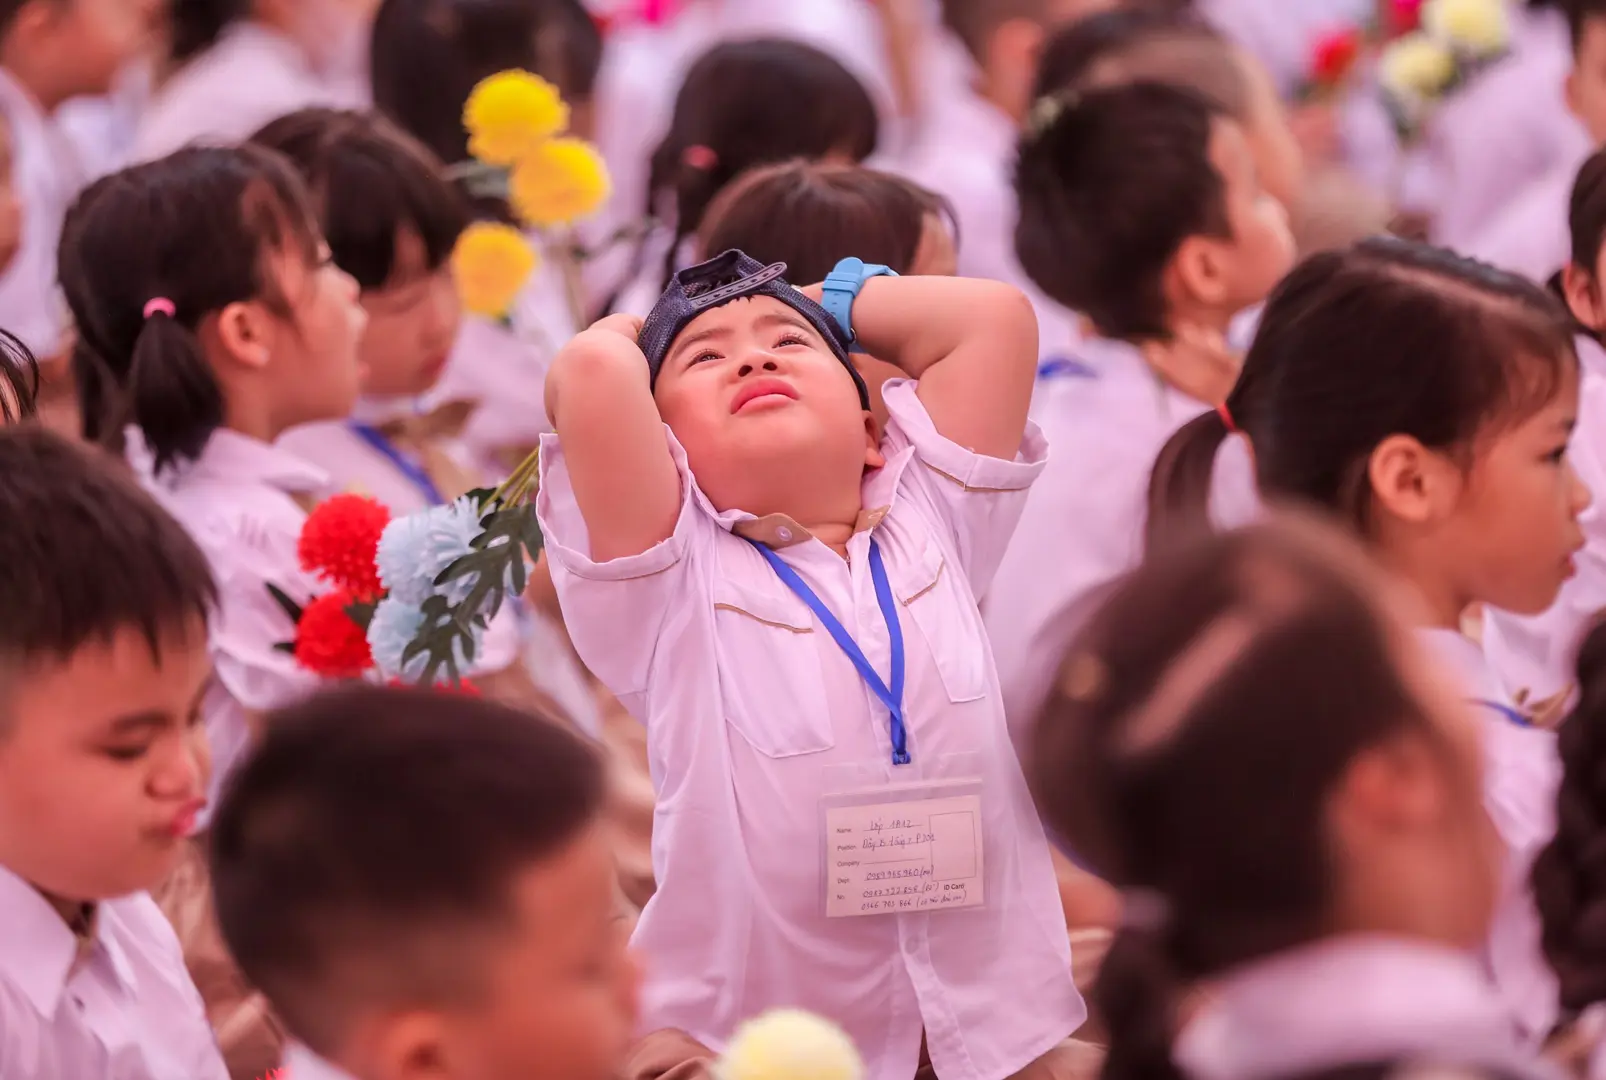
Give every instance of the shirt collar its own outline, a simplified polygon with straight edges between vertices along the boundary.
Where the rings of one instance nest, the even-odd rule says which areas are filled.
[[[293,1043],[286,1048],[282,1072],[292,1080],[352,1080],[349,1074],[330,1063],[300,1043]]]
[[[287,450],[226,428],[220,428],[213,432],[198,458],[170,466],[154,479],[158,486],[171,489],[190,483],[219,480],[235,483],[257,483],[276,488],[288,494],[323,494],[332,484],[329,474]],[[150,454],[143,441],[130,439],[128,454],[138,470],[150,475]]]
[[[0,866],[0,975],[21,989],[44,1018],[51,1019],[80,960],[80,941],[48,900],[33,886],[7,868]],[[125,950],[108,931],[116,917],[101,906],[92,914],[88,931],[90,948],[84,959],[92,962],[95,946],[103,951],[117,980],[130,991],[138,989],[134,971]]]
[[[1504,1006],[1472,956],[1424,941],[1367,934],[1323,940],[1241,967],[1209,987],[1202,1007],[1179,1036],[1173,1053],[1182,1070],[1198,1080],[1252,1080],[1303,1073],[1349,1062],[1382,1060],[1437,1051],[1464,1060],[1493,1063],[1522,1061],[1516,1031]]]

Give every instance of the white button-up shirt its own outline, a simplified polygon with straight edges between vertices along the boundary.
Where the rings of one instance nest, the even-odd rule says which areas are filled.
[[[1084,339],[1070,359],[1042,365],[1031,413],[1053,450],[1043,475],[1033,488],[1015,534],[983,605],[1012,733],[1020,740],[1031,727],[1070,645],[1107,585],[1142,562],[1150,475],[1156,457],[1171,435],[1208,406],[1164,385],[1135,346],[1109,339]],[[1239,439],[1223,446],[1218,470],[1223,488],[1229,478],[1244,493],[1233,502],[1257,507],[1250,466]]]
[[[56,910],[31,885],[5,867],[0,867],[0,1075],[7,1080],[227,1080],[228,1074],[173,929],[146,892],[97,904],[91,942],[80,952],[80,943]]]
[[[1424,642],[1456,680],[1480,720],[1484,765],[1484,804],[1507,849],[1501,893],[1483,960],[1511,1019],[1531,1046],[1538,1047],[1559,1018],[1557,979],[1540,950],[1541,925],[1529,878],[1535,857],[1555,832],[1556,796],[1561,777],[1561,765],[1554,732],[1521,724],[1501,710],[1515,708],[1479,646],[1456,630],[1426,629],[1419,631]]]
[[[1468,244],[1464,254],[1543,283],[1567,264],[1571,259],[1570,200],[1577,173],[1586,157],[1574,153],[1509,201]]]
[[[1322,939],[1240,967],[1209,983],[1199,1009],[1176,1040],[1174,1058],[1191,1080],[1267,1080],[1318,1072],[1344,1065],[1398,1061],[1489,1067],[1502,1076],[1561,1080],[1561,1071],[1539,1061],[1515,1040],[1501,1000],[1490,991],[1475,961],[1461,953],[1425,940],[1368,935]]]
[[[321,681],[275,645],[295,639],[295,625],[266,589],[270,582],[301,604],[330,588],[300,568],[297,545],[306,514],[296,497],[308,502],[329,490],[329,475],[289,452],[228,429],[218,429],[195,461],[170,466],[152,479],[143,446],[134,446],[129,456],[149,489],[186,529],[208,558],[220,595],[220,606],[209,627],[209,642],[217,681],[202,705],[214,765],[209,796],[213,805],[229,772],[248,747],[251,737],[250,715],[283,706],[313,691]]]
[[[57,251],[66,211],[87,178],[73,143],[25,88],[0,67],[0,109],[10,127],[13,146],[13,186],[23,208],[19,246],[11,263],[0,272],[0,325],[22,339],[38,356],[47,357],[56,354],[63,345],[70,320],[66,302],[57,284]]]
[[[906,1080],[916,1071],[923,1032],[935,1070],[949,1080],[1002,1080],[1036,1059],[1080,1026],[1086,1012],[1070,978],[1068,943],[1047,844],[1010,743],[975,596],[990,580],[1045,454],[1042,437],[1031,427],[1015,462],[977,456],[940,436],[907,380],[887,384],[886,466],[865,476],[860,526],[844,559],[790,519],[715,510],[697,487],[679,443],[669,436],[684,495],[673,536],[639,555],[595,563],[557,436],[544,439],[538,508],[567,625],[582,659],[646,726],[657,802],[652,857],[659,889],[644,911],[634,942],[648,961],[642,1028],[678,1028],[718,1050],[740,1021],[781,1005],[812,1010],[842,1024],[863,1053],[873,1080]],[[822,796],[901,780],[963,777],[980,780],[986,905],[962,910],[849,918],[826,918]],[[890,669],[890,641],[872,583],[867,553],[872,534],[882,552],[907,646],[905,709],[911,765],[892,767],[888,713],[832,638],[744,536],[766,543],[815,590],[882,674]]]

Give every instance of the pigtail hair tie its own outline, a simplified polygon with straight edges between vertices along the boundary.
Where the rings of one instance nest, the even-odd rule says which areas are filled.
[[[701,171],[710,171],[718,165],[718,155],[713,149],[703,144],[694,144],[684,148],[681,155],[682,164],[690,168]]]
[[[1224,401],[1216,406],[1216,411],[1223,422],[1229,434],[1239,434],[1240,431],[1232,416],[1228,406]]]
[[[143,309],[143,319],[148,320],[158,313],[171,318],[176,317],[176,306],[172,300],[164,297],[153,297],[146,302]]]

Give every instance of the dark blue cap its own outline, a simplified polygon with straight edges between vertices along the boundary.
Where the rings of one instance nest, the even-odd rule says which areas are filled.
[[[762,264],[735,248],[677,273],[643,323],[637,342],[648,362],[652,386],[673,343],[688,324],[704,312],[740,298],[768,295],[799,312],[818,332],[855,381],[862,408],[869,410],[869,396],[866,384],[848,355],[850,341],[844,329],[818,304],[793,287],[784,278],[786,263]]]

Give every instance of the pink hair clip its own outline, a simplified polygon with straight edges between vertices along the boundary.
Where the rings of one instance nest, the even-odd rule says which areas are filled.
[[[712,148],[702,144],[696,144],[685,147],[682,153],[682,161],[687,167],[705,171],[713,169],[718,163],[718,156]]]
[[[164,297],[153,297],[145,303],[143,310],[143,317],[147,320],[157,313],[163,314],[172,319],[176,316],[176,307],[172,300]]]

